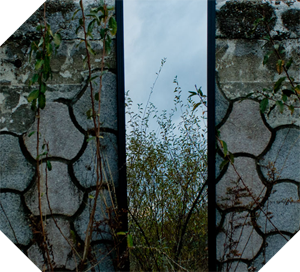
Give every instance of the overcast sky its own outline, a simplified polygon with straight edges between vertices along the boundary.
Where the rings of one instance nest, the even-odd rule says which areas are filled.
[[[207,29],[207,13],[206,0],[126,0],[124,3],[124,25],[125,47],[125,91],[130,90],[130,95],[135,104],[140,103],[146,104],[151,88],[156,77],[156,73],[160,67],[161,59],[167,58],[150,100],[161,110],[168,109],[172,106],[175,85],[172,81],[177,74],[179,83],[186,98],[189,90],[195,90],[195,84],[206,92],[206,55],[207,47],[206,43]]]

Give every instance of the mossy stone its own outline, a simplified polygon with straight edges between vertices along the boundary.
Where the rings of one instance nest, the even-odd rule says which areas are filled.
[[[254,32],[252,33],[255,21],[260,18],[266,17],[267,18],[274,18],[268,23],[271,30],[275,25],[275,21],[276,17],[273,8],[267,3],[261,4],[254,2],[227,2],[224,6],[223,5],[218,13],[217,11],[217,21],[218,27],[223,35],[229,38],[260,38],[268,34],[264,26],[260,25],[256,28]]]

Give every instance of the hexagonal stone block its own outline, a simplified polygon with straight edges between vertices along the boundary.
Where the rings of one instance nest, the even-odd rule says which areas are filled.
[[[268,179],[273,182],[278,179],[290,179],[295,181],[300,182],[300,162],[298,154],[300,153],[300,130],[295,128],[284,128],[277,131],[275,139],[270,149],[260,161],[261,169],[264,176]],[[270,175],[267,173],[272,173],[275,175]],[[272,167],[274,168],[272,172]]]
[[[106,190],[102,190],[98,196],[94,222],[98,222],[99,226],[98,227],[98,231],[94,231],[92,237],[92,241],[101,240],[103,239],[108,240],[112,239],[109,226],[105,222],[108,218],[107,209],[111,208],[113,202],[111,198],[111,194]],[[76,231],[80,238],[84,241],[85,239],[87,228],[89,222],[90,216],[92,209],[94,203],[95,191],[89,192],[89,197],[87,201],[86,206],[83,211],[76,219],[74,222],[74,227]]]
[[[231,153],[243,152],[251,154],[258,156],[266,147],[271,137],[271,133],[268,129],[263,122],[260,114],[259,103],[251,100],[243,100],[243,101],[234,102],[232,111],[226,122],[220,129],[221,139],[227,143],[228,149]]]
[[[300,226],[300,205],[298,193],[298,187],[294,184],[285,182],[274,185],[271,194],[269,198],[262,208],[265,213],[267,213],[269,220],[267,220],[265,214],[259,210],[257,212],[258,217],[257,224],[261,227],[261,231],[265,233],[278,230],[282,231],[286,231],[292,233],[292,234],[298,231]]]
[[[49,144],[49,153],[51,156],[64,158],[69,160],[75,157],[81,148],[84,140],[84,135],[75,127],[70,118],[68,108],[66,105],[60,103],[52,102],[46,105],[45,109],[40,111],[40,135],[40,147],[39,154],[43,153],[42,146],[45,139]],[[28,150],[35,159],[36,157],[36,133],[30,137],[27,135],[24,136],[24,141],[26,146]],[[37,131],[37,120],[34,124],[28,131],[29,133],[32,131]]]
[[[50,214],[50,211],[47,199],[47,193],[49,200],[51,209],[53,214],[62,214],[68,216],[72,216],[78,209],[82,202],[83,198],[83,192],[78,189],[72,182],[68,173],[68,169],[66,164],[59,162],[51,162],[52,166],[52,170],[47,172],[47,188],[46,185],[46,170],[45,172],[46,164],[44,163],[42,164],[41,169],[41,190],[42,212],[45,215]],[[25,195],[25,201],[27,205],[31,211],[34,215],[39,215],[38,198],[38,193],[37,182]]]
[[[0,193],[0,200],[1,204],[0,211],[0,229],[12,242],[23,245],[28,245],[32,238],[32,232],[30,226],[30,220],[26,217],[25,213],[24,208],[21,201],[20,195],[13,193],[6,192],[8,193]]]
[[[257,173],[256,168],[255,160],[251,158],[245,157],[237,157],[234,161],[234,165],[239,175],[240,175],[242,179],[241,181],[239,177],[235,171],[232,165],[230,165],[227,171],[218,183],[217,182],[216,188],[217,204],[223,209],[234,207],[244,207],[253,208],[257,206],[256,202],[260,202],[266,194],[266,187],[261,181]]]
[[[287,240],[290,240],[290,237],[286,235],[282,236],[278,234],[276,234],[274,235],[267,236],[266,241],[266,246],[258,256],[253,262],[251,266],[256,269],[255,270],[255,271],[259,271],[278,251],[287,243]]]
[[[116,79],[116,75],[110,72],[103,75],[102,85],[103,83],[100,99],[101,103],[100,104],[101,111],[100,112],[100,125],[103,127],[112,129],[117,130],[117,98]],[[92,120],[87,118],[87,111],[92,108],[91,103],[90,92],[90,88],[88,87],[80,99],[73,106],[75,118],[79,124],[84,130],[88,130],[94,127]],[[94,94],[99,91],[100,81],[98,76],[93,82],[94,90]],[[95,109],[98,111],[98,101],[96,101]],[[98,72],[93,75],[100,75]]]
[[[35,173],[34,167],[27,161],[22,153],[19,143],[19,139],[11,135],[5,134],[0,134],[0,162],[1,160],[0,169],[0,189],[5,189],[5,188],[18,190],[21,191],[25,190],[31,181]]]
[[[250,213],[246,212],[231,212],[226,215],[223,227],[224,231],[219,233],[217,236],[217,259],[220,261],[225,261],[232,258],[241,259],[239,258],[251,260],[259,251],[261,247],[263,242],[263,238],[256,232],[251,223]]]
[[[102,167],[103,183],[107,183],[114,184],[116,187],[118,183],[118,161],[117,144],[117,140],[116,136],[110,133],[101,133],[102,137],[104,137],[100,139],[100,152],[102,160]],[[73,167],[75,176],[83,187],[88,188],[92,186],[96,186],[97,177],[96,172],[97,163],[96,154],[96,140],[91,140],[88,144],[86,149],[81,157],[74,163]]]
[[[74,257],[71,251],[72,251],[70,244],[73,245],[73,242],[70,233],[70,223],[63,219],[59,218],[55,218],[57,224],[60,229],[60,231],[57,227],[53,219],[51,218],[46,220],[45,224],[45,228],[47,235],[48,241],[52,248],[53,254],[50,254],[50,260],[54,263],[53,268],[64,268],[72,270],[75,269],[76,265],[74,261]],[[42,270],[45,262],[42,254],[37,244],[33,244],[27,251],[29,257],[38,268]],[[63,235],[69,240],[67,242],[63,236]],[[63,234],[62,236],[61,231]]]

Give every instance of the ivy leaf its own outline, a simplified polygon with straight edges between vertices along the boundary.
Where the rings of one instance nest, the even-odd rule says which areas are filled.
[[[45,60],[41,59],[37,61],[35,67],[36,70],[39,70],[44,63],[44,61]]]
[[[287,97],[284,93],[282,96],[282,101],[285,102],[287,101]]]
[[[291,57],[287,63],[286,66],[287,71],[288,70],[293,62],[293,58]]]
[[[273,52],[274,51],[270,51],[264,56],[263,65],[266,65],[270,57]]]
[[[274,85],[274,92],[276,93],[280,88],[283,82],[286,78],[287,77],[281,77],[281,79],[280,77]]]
[[[279,109],[280,113],[283,113],[284,107],[284,103],[283,105],[282,101],[276,101],[276,104]]]
[[[58,48],[60,46],[62,38],[60,33],[55,33],[53,39],[54,37],[54,43],[56,48]]]
[[[294,106],[293,105],[289,105],[288,108],[291,112],[292,115],[294,112]]]
[[[92,140],[97,138],[96,137],[96,136],[94,136],[89,138],[85,141],[88,142]]]
[[[109,22],[109,24],[110,32],[113,36],[116,35],[117,29],[117,23],[114,17],[110,17]]]
[[[281,91],[283,92],[282,93],[288,97],[289,97],[294,94],[296,93],[291,90],[285,89]]]
[[[89,109],[86,113],[87,119],[92,119],[93,115],[93,113],[92,109]]]
[[[88,34],[89,32],[91,36],[96,20],[97,19],[94,19],[89,23],[88,28]]]
[[[52,170],[52,166],[50,161],[48,159],[47,162],[47,167],[50,172]]]
[[[300,85],[298,85],[292,89],[295,91],[296,91],[297,94],[300,95]]]
[[[268,98],[264,98],[260,103],[260,109],[262,113],[264,113],[266,109],[267,105],[268,107],[269,99]]]
[[[105,43],[105,50],[106,54],[110,54],[111,50],[111,46],[109,41],[106,40]]]
[[[31,131],[33,132],[29,133],[28,137],[31,137],[35,132],[36,131]]]
[[[72,19],[73,21],[76,15],[81,9],[77,9],[73,14]]]
[[[223,149],[224,157],[226,157],[228,150],[226,142],[221,140],[220,143]]]
[[[280,74],[281,74],[283,70],[284,60],[279,59],[276,64],[276,69],[279,75]]]
[[[34,100],[38,98],[39,94],[39,90],[38,89],[33,91],[32,91],[27,98],[28,102],[32,102]]]
[[[128,248],[134,247],[133,246],[133,242],[132,235],[128,234],[127,237],[127,244]]]
[[[34,74],[30,82],[30,86],[31,85],[37,82],[38,81],[39,75],[38,74]]]
[[[44,38],[42,36],[38,44],[38,48],[39,47],[43,44],[44,40]]]
[[[229,162],[228,158],[224,159],[226,160],[223,160],[219,167],[221,171]]]
[[[89,44],[88,44],[87,48],[89,52],[93,55],[96,55],[95,51],[93,50]]]
[[[41,88],[42,89],[40,89],[42,93],[45,93],[46,91],[46,84],[43,82],[42,81]]]
[[[99,95],[98,91],[95,95],[95,100],[98,101],[99,101]]]
[[[46,100],[45,95],[44,93],[40,93],[38,99],[38,104],[39,108],[44,109],[46,104]]]

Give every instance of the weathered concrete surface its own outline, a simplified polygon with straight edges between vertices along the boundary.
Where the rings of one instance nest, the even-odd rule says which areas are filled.
[[[300,130],[296,128],[285,128],[277,131],[275,140],[272,145],[271,148],[262,159],[260,162],[262,172],[266,178],[272,182],[274,182],[278,179],[288,179],[300,182],[300,162],[299,157],[294,154],[300,154]],[[271,177],[267,174],[270,172],[270,167],[267,167],[271,164],[273,164],[275,168],[274,171],[275,176],[275,180]]]
[[[100,101],[101,99],[100,108],[100,125],[103,127],[112,129],[117,130],[117,118],[116,120],[117,112],[117,104],[116,81],[116,76],[112,73],[108,72],[103,75],[103,86],[101,92]],[[80,126],[85,130],[93,129],[94,125],[92,120],[87,118],[87,114],[86,113],[91,107],[90,88],[87,88],[83,95],[73,107],[75,117]],[[93,83],[94,89],[95,90],[94,94],[99,91],[100,81],[98,77]],[[98,103],[96,100],[96,110],[99,110]]]
[[[110,240],[112,239],[110,231],[106,221],[109,217],[106,209],[112,206],[112,201],[109,192],[106,190],[102,190],[99,195],[97,202],[97,206],[95,214],[95,221],[99,223],[99,231],[95,232],[94,230],[92,237],[92,241],[103,240]],[[94,203],[95,190],[89,193],[89,197],[85,208],[81,214],[77,218],[74,222],[74,227],[77,233],[82,240],[84,240],[88,224],[90,217],[90,213]]]
[[[39,154],[41,154],[47,150],[42,150],[44,140],[48,142],[49,148],[49,154],[54,157],[59,157],[71,160],[73,158],[77,155],[81,148],[84,140],[84,136],[75,126],[70,118],[69,114],[68,107],[62,103],[52,102],[53,103],[48,103],[48,107],[41,111],[40,124],[40,145]],[[37,136],[33,135],[29,138],[26,134],[23,139],[28,150],[31,154],[33,158],[36,158],[36,137]],[[28,134],[32,131],[37,131],[37,119],[32,127],[28,130]]]
[[[25,190],[31,181],[34,175],[35,171],[34,167],[27,161],[22,153],[19,143],[19,139],[11,135],[5,134],[0,134],[0,162],[1,160],[0,169],[0,189],[13,189],[21,191]]]
[[[266,246],[262,253],[260,253],[251,266],[252,267],[256,269],[253,271],[259,271],[263,266],[265,264],[285,245],[290,238],[290,237],[286,235],[282,236],[278,234],[273,235],[267,236],[266,241]]]
[[[249,213],[245,212],[232,212],[225,215],[225,221],[223,225],[224,229],[224,232],[220,232],[217,237],[217,259],[220,261],[225,261],[228,259],[234,258],[239,259],[239,258],[251,260],[259,251],[261,247],[263,242],[263,238],[258,234],[251,224],[250,217]]]
[[[25,212],[21,199],[20,195],[12,193],[0,193],[0,229],[9,239],[15,243],[23,245],[28,245],[32,237],[32,232],[30,228],[30,222]]]
[[[221,179],[216,186],[217,204],[223,209],[234,207],[246,207],[252,209],[262,200],[266,193],[266,188],[260,179],[256,171],[256,165],[254,159],[245,157],[239,157],[234,160],[235,171],[232,165],[230,165],[227,171]],[[239,175],[241,176],[242,180],[240,179]]]
[[[54,263],[53,268],[65,268],[73,270],[76,266],[75,262],[76,258],[75,252],[72,252],[71,244],[73,248],[74,246],[73,241],[71,237],[70,230],[70,223],[67,221],[60,218],[55,218],[55,222],[51,217],[51,219],[47,219],[45,223],[47,235],[47,239],[52,246],[53,256],[50,254],[51,261]],[[44,263],[44,259],[40,249],[37,244],[33,244],[28,250],[28,256],[38,268],[42,270]],[[62,236],[61,231],[65,237]]]
[[[292,234],[296,233],[300,227],[300,205],[298,193],[298,187],[294,184],[285,182],[274,185],[272,192],[269,198],[263,207],[264,214],[259,211],[257,212],[258,216],[257,222],[260,227],[262,232],[267,233],[273,231],[284,231],[288,232]],[[272,222],[272,225],[268,219],[267,221],[265,215],[267,213]]]
[[[251,100],[245,100],[241,102],[236,102],[233,104],[233,108],[226,122],[220,129],[220,133],[221,139],[227,143],[228,150],[233,153],[243,152],[251,154],[257,156],[264,151],[271,137],[271,133],[265,125],[262,120],[259,110],[259,103]]]
[[[82,202],[83,198],[83,193],[72,182],[68,173],[67,165],[63,163],[59,162],[51,162],[52,166],[52,170],[47,172],[47,180],[46,177],[46,170],[45,172],[46,164],[44,163],[42,164],[41,169],[41,190],[42,212],[45,216],[51,214],[49,207],[49,203],[53,214],[60,214],[68,216],[71,216],[75,214]],[[25,201],[27,205],[31,211],[34,215],[39,215],[38,195],[37,182],[29,191],[25,193]]]
[[[102,174],[102,179],[103,183],[115,184],[113,185],[117,187],[118,179],[118,166],[117,159],[118,155],[117,150],[117,141],[116,136],[109,133],[101,133],[102,137],[104,137],[100,139],[100,152],[102,160],[102,165],[103,169]],[[96,186],[97,177],[96,172],[97,163],[96,156],[96,140],[91,140],[88,144],[86,149],[80,158],[74,163],[73,167],[75,176],[83,187],[88,188],[92,186]]]

